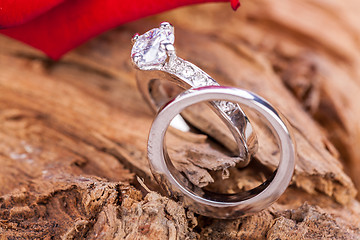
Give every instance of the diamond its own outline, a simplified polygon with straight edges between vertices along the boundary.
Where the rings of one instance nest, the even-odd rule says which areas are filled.
[[[236,109],[237,105],[235,103],[223,101],[216,101],[216,103],[220,109],[226,113],[229,113]]]
[[[166,66],[165,67],[170,71],[171,71],[176,74],[177,73],[181,72],[183,70],[183,66],[182,61],[178,58],[173,58],[175,59],[170,58],[170,59]]]
[[[211,85],[209,79],[202,73],[201,73],[197,75],[196,76],[193,81],[193,82],[195,85],[195,86],[199,87],[204,86]]]
[[[174,44],[174,34],[172,29],[154,28],[147,32],[142,35],[138,36],[134,44],[131,52],[131,56],[134,62],[140,69],[143,68],[155,66],[162,65],[164,64],[167,58],[167,54],[165,50],[160,44]]]
[[[188,78],[190,77],[195,73],[193,68],[190,66],[186,66],[183,71],[182,74],[184,77]]]

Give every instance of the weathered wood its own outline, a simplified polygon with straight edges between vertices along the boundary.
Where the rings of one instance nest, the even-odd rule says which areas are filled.
[[[348,4],[309,1],[247,2],[234,14],[227,5],[211,4],[184,8],[129,24],[105,33],[65,56],[60,62],[53,62],[35,50],[7,38],[0,36],[0,139],[0,239],[15,237],[25,238],[102,239],[240,239],[244,238],[271,239],[308,239],[331,238],[360,239],[360,204],[355,198],[356,188],[353,183],[360,187],[359,167],[360,151],[357,147],[360,137],[358,128],[360,92],[359,50],[360,20],[355,10],[359,2],[348,0]],[[284,114],[293,128],[298,150],[298,160],[291,186],[275,205],[263,212],[236,220],[217,220],[195,215],[179,204],[154,192],[159,191],[151,176],[146,157],[146,142],[153,115],[136,89],[135,73],[129,58],[131,36],[136,32],[143,32],[157,25],[163,19],[175,24],[177,53],[205,70],[222,84],[245,88],[266,98]],[[227,168],[236,164],[227,154],[225,148],[204,134],[185,134],[173,129],[168,134],[168,149],[175,163],[195,184],[223,192],[236,192],[256,186],[277,166],[278,152],[269,132],[256,122],[256,117],[249,113],[253,120],[260,140],[259,152],[247,169]],[[203,126],[216,132],[220,142],[226,142],[225,147],[235,150],[231,136],[203,106],[198,106],[196,111],[186,113],[188,118],[202,119]],[[142,177],[144,184],[153,191],[149,193],[136,179],[135,175]],[[224,166],[230,174],[228,179],[222,180]]]

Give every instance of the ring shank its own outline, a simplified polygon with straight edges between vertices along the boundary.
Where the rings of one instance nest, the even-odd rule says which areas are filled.
[[[221,118],[232,134],[236,142],[240,161],[237,166],[240,167],[244,167],[248,165],[252,156],[257,150],[257,139],[256,135],[253,131],[250,123],[245,114],[237,104],[235,108],[231,113],[225,113],[218,104],[219,101],[210,101],[210,106],[217,115]],[[164,83],[166,84],[170,83],[173,86],[177,86],[183,90],[193,87],[191,84],[176,76],[167,72],[158,70],[150,70],[146,71],[137,71],[137,85],[145,100],[155,112],[162,106],[172,98],[164,88]],[[217,135],[212,135],[212,132],[206,128],[204,129],[200,129],[216,139]],[[180,91],[172,86],[171,91],[176,92],[172,95],[177,95]],[[165,80],[167,82],[162,82],[161,80]],[[214,79],[214,84],[217,84]]]
[[[159,183],[166,191],[171,196],[181,198],[188,207],[202,215],[219,218],[236,218],[245,214],[249,214],[263,210],[280,197],[287,187],[291,179],[294,170],[295,162],[295,147],[285,119],[268,102],[254,94],[246,91],[234,88],[215,86],[204,87],[187,91],[177,97],[160,110],[151,128],[148,143],[148,156],[153,174]],[[279,166],[272,176],[259,186],[247,192],[229,195],[225,194],[209,193],[189,183],[182,174],[177,171],[171,162],[166,150],[164,143],[164,138],[168,127],[172,119],[183,110],[187,107],[198,102],[216,100],[218,99],[239,103],[252,109],[259,113],[264,119],[272,131],[276,139],[279,143],[279,147],[281,152]]]

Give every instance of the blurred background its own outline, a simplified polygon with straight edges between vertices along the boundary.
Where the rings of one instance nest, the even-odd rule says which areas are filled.
[[[52,60],[39,51],[0,34],[0,206],[0,232],[5,236],[32,237],[47,237],[56,234],[70,238],[91,238],[116,236],[120,239],[158,239],[170,237],[173,224],[178,239],[192,238],[211,239],[265,238],[296,239],[303,237],[307,239],[336,238],[355,239],[360,237],[359,199],[360,181],[360,51],[360,1],[350,0],[345,2],[313,0],[299,1],[245,1],[235,13],[226,3],[205,4],[183,7],[117,27],[94,38],[63,56],[59,61]],[[177,55],[197,65],[223,85],[234,86],[255,92],[269,101],[285,115],[293,128],[298,150],[298,160],[291,186],[273,207],[254,216],[237,220],[222,221],[197,216],[180,206],[172,208],[182,213],[166,212],[166,204],[151,195],[145,198],[145,190],[136,177],[140,177],[151,190],[158,191],[148,167],[146,152],[147,136],[154,115],[137,90],[134,68],[130,62],[131,38],[137,31],[141,34],[159,25],[162,21],[171,22],[175,27]],[[265,131],[259,133],[264,141],[255,164],[247,172],[246,178],[236,179],[236,172],[232,179],[240,189],[259,181],[258,169],[275,170],[277,154],[266,150],[270,142]],[[191,149],[199,147],[199,156],[216,155],[205,135],[183,137],[174,133],[171,146],[180,160],[185,159]],[[185,161],[185,167],[197,171],[196,181],[207,184],[211,182],[207,162],[199,163]],[[135,205],[144,210],[149,202],[158,207],[157,224],[148,212],[135,212]],[[129,184],[135,188],[126,194],[122,184]],[[111,200],[112,191],[117,191],[118,202]],[[158,224],[167,219],[172,225]],[[131,204],[123,199],[131,199]]]

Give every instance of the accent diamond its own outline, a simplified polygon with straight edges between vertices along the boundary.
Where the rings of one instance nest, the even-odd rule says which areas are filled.
[[[212,85],[212,81],[202,73],[198,73],[200,74],[197,74],[193,81],[193,82],[197,88],[198,87]]]
[[[163,65],[167,58],[167,54],[165,50],[160,44],[174,44],[174,34],[172,29],[155,28],[137,37],[136,41],[133,46],[131,53],[132,58],[134,63],[141,69],[142,68],[151,67],[155,65]]]
[[[219,108],[223,111],[228,114],[237,108],[237,104],[231,102],[221,101],[215,101]]]
[[[178,73],[182,71],[183,69],[183,62],[178,58],[171,59],[171,57],[169,61],[165,67],[166,69],[174,73]]]
[[[193,68],[190,66],[186,66],[182,73],[183,76],[187,78],[191,77],[194,73],[195,73]]]

